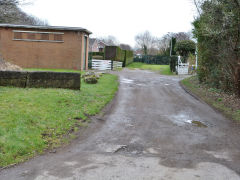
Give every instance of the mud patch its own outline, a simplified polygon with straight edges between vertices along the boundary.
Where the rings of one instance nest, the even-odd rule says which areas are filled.
[[[200,127],[207,128],[208,126],[203,123],[199,121],[192,121],[192,124],[198,127]]]
[[[107,153],[114,153],[120,149],[124,148],[128,145],[120,145],[106,144],[102,144],[98,146],[100,147],[99,148],[103,151]]]
[[[114,153],[127,154],[138,155],[143,154],[144,150],[144,147],[142,145],[134,144],[130,144],[132,145],[123,146],[116,150]]]

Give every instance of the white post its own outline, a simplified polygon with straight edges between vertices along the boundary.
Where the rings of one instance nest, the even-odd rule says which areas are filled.
[[[196,43],[196,50],[195,54],[196,56],[195,69],[197,69],[198,65],[198,48]]]
[[[178,56],[178,66],[180,64],[181,60],[181,56]]]

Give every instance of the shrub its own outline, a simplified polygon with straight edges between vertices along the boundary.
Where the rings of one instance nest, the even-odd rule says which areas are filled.
[[[103,60],[105,58],[102,56],[92,56],[92,59],[96,59]]]
[[[182,40],[184,41],[180,41],[176,43],[176,45],[175,49],[180,55],[184,57],[189,57],[187,56],[191,53],[194,54],[196,49],[196,45],[194,41],[190,40]]]
[[[174,55],[176,56],[171,56],[170,59],[170,68],[171,72],[176,72],[176,67],[178,64],[178,56]]]

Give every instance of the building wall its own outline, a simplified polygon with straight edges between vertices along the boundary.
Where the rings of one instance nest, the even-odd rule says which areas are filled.
[[[3,58],[8,61],[17,65],[24,68],[48,68],[71,69],[82,69],[84,48],[83,47],[84,32],[67,31],[49,30],[24,29],[0,28],[0,52]],[[13,30],[22,31],[55,32],[60,33],[64,33],[62,36],[64,42],[35,42],[27,41],[19,40],[21,41],[14,40],[14,34]],[[24,33],[22,39],[29,38],[28,33]],[[49,40],[54,41],[54,35],[50,33]],[[36,34],[35,37],[37,39],[41,38],[41,34]],[[86,65],[88,58],[86,55]],[[87,52],[88,50],[88,44],[87,46]]]

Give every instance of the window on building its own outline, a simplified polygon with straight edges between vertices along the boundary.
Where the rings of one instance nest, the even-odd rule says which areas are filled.
[[[63,35],[61,34],[54,34],[54,41],[63,41]]]
[[[58,32],[48,32],[30,31],[25,31],[13,30],[14,36],[13,40],[24,41],[41,42],[50,42],[55,43],[53,42],[59,43],[64,42],[63,39],[64,33]]]
[[[22,39],[23,36],[21,35],[24,33],[18,32],[14,32],[14,39]]]
[[[35,40],[36,39],[36,35],[33,33],[27,33],[27,39],[31,40]]]
[[[42,33],[41,36],[41,40],[49,40],[49,34],[47,33]]]

